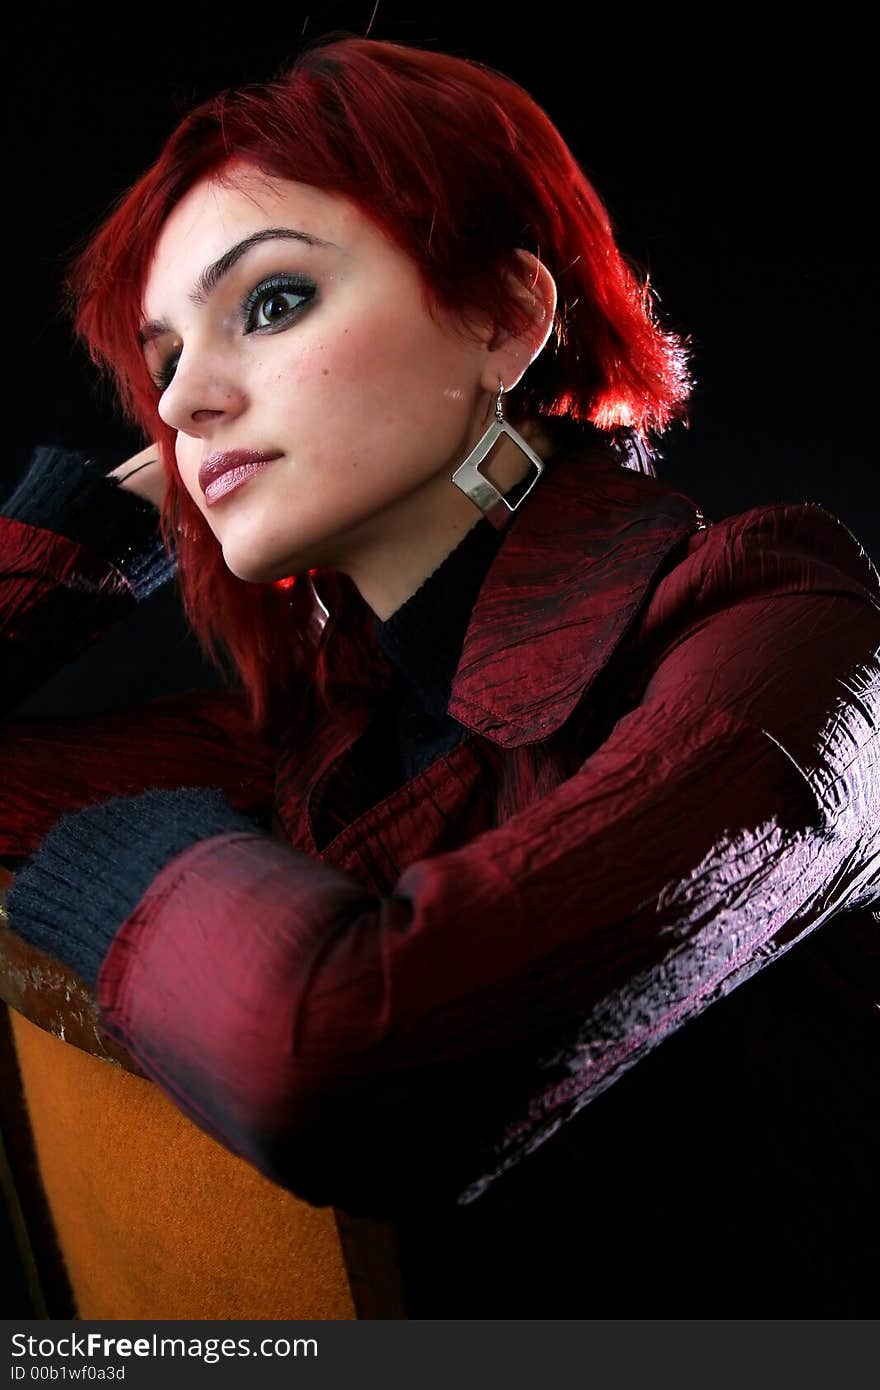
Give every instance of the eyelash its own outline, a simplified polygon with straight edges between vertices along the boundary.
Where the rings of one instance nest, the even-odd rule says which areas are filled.
[[[275,324],[266,324],[255,327],[251,326],[254,312],[261,303],[272,295],[292,294],[306,302],[312,299],[317,290],[314,283],[296,275],[276,274],[263,280],[247,294],[240,307],[241,316],[246,332],[278,331]],[[154,385],[161,394],[170,386],[179,356],[178,354],[168,359],[162,366],[154,379]],[[278,327],[285,327],[303,305],[295,307],[277,323]]]

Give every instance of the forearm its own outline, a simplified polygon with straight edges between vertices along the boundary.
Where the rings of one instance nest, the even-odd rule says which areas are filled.
[[[0,700],[8,712],[154,590],[174,576],[177,560],[167,552],[154,505],[104,476],[100,468],[81,453],[52,447],[36,449],[29,469],[0,508],[0,638],[3,644],[4,677]]]

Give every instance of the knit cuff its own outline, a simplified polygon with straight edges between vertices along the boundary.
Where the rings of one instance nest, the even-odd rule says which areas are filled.
[[[232,808],[221,791],[214,788],[183,788],[170,791],[155,789],[131,798],[118,798],[64,815],[52,828],[36,853],[17,873],[6,897],[10,927],[27,941],[70,965],[93,988],[112,940],[166,864],[198,841],[234,831],[262,834],[257,822]]]
[[[0,510],[0,515],[54,532],[85,546],[122,573],[139,602],[176,574],[176,555],[168,555],[159,526],[159,512],[150,502],[121,487],[119,478],[106,476],[98,463],[84,453],[53,446],[39,446],[34,450],[28,469]]]

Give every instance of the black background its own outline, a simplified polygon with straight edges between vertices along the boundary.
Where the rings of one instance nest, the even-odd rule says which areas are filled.
[[[695,385],[689,427],[675,426],[662,444],[658,472],[693,497],[712,520],[768,501],[819,501],[851,528],[877,562],[880,536],[874,416],[875,233],[871,215],[875,175],[867,41],[854,11],[817,12],[818,29],[798,10],[784,27],[768,8],[664,12],[650,20],[620,5],[610,13],[568,4],[407,7],[362,5],[289,5],[280,11],[259,4],[25,5],[7,15],[9,132],[4,163],[8,241],[4,328],[9,430],[2,455],[0,498],[8,496],[36,444],[56,443],[122,460],[144,443],[124,425],[59,313],[61,273],[70,251],[97,225],[114,196],[144,171],[183,112],[221,87],[275,75],[305,37],[339,29],[428,46],[489,62],[524,84],[553,118],[609,208],[621,247],[650,273],[665,323],[693,337]],[[200,660],[168,586],[16,711],[37,716],[119,706],[216,679]]]
[[[99,223],[113,196],[140,176],[184,111],[222,87],[276,75],[305,38],[340,30],[433,47],[491,63],[524,85],[553,118],[609,208],[620,247],[650,274],[663,322],[692,337],[695,386],[688,425],[678,424],[663,438],[657,472],[692,496],[711,520],[769,501],[819,501],[851,528],[875,561],[880,557],[880,530],[874,421],[873,322],[877,303],[867,79],[859,70],[868,46],[841,9],[835,26],[768,29],[767,12],[716,11],[712,18],[593,13],[554,2],[515,11],[496,6],[289,5],[282,11],[257,6],[165,4],[151,9],[54,7],[36,2],[15,14],[9,84],[12,100],[10,307],[6,325],[12,428],[0,478],[0,497],[7,496],[37,443],[55,443],[97,452],[111,467],[145,443],[124,423],[59,311],[61,271],[73,248]],[[19,711],[38,714],[126,705],[178,687],[215,683],[185,630],[174,593],[162,591]]]

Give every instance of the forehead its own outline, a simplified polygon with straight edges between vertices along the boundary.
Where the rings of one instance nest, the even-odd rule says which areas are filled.
[[[304,231],[331,242],[348,252],[384,241],[379,232],[347,199],[304,184],[267,175],[247,165],[201,182],[188,191],[171,212],[161,231],[147,276],[142,304],[145,319],[162,316],[167,299],[189,291],[206,265],[219,259],[234,243],[263,228],[282,226]],[[314,251],[303,245],[306,255],[339,256],[339,251]]]

